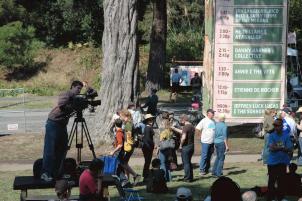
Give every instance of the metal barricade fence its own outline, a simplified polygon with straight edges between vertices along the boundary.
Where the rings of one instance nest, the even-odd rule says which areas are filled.
[[[0,89],[0,135],[6,134],[25,133],[26,131],[26,123],[25,102],[25,93],[24,88],[17,88],[13,89]]]
[[[45,124],[47,120],[48,115],[52,108],[57,102],[57,96],[45,97],[47,96],[39,96],[29,95],[25,93],[25,89],[21,88],[15,89],[0,89],[0,135],[13,134],[39,134],[45,132]],[[92,125],[93,127],[95,113],[91,113],[85,109],[83,114],[86,119],[88,126],[89,130],[92,130]],[[72,116],[67,127],[69,132],[71,129],[72,124],[74,120],[74,116]]]

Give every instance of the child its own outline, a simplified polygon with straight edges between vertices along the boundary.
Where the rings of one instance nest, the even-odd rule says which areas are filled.
[[[156,158],[152,160],[152,168],[148,177],[147,184],[146,188],[147,192],[156,193],[163,193],[168,192],[168,188],[166,184],[165,176],[165,172],[164,171],[160,169],[160,160]]]
[[[300,198],[302,194],[301,183],[301,179],[300,175],[296,173],[297,167],[298,166],[294,163],[291,163],[289,166],[289,173],[288,173],[281,178],[280,186],[279,191],[284,195],[299,196]]]
[[[55,186],[55,191],[57,195],[57,196],[61,201],[65,201],[69,200],[69,199],[71,192],[71,185],[67,180],[61,179],[62,180],[57,180]]]

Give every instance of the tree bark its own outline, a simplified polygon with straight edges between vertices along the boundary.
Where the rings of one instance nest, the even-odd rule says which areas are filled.
[[[150,40],[150,45],[149,62],[148,66],[146,86],[146,90],[150,92],[150,89],[153,88],[160,89],[163,85],[164,71],[166,52],[166,47],[167,25],[167,0],[155,0],[152,2],[153,6],[153,20],[151,33]]]
[[[104,12],[104,28],[102,45],[103,57],[103,65],[102,67],[100,97],[103,102],[96,112],[95,127],[92,137],[93,142],[109,141],[111,137],[109,132],[110,126],[110,121],[114,113],[119,109],[127,107],[130,101],[136,101],[137,97],[137,90],[138,60],[137,56],[138,52],[136,31],[137,27],[137,0],[129,0],[125,1],[117,0],[104,0],[103,4]]]
[[[213,47],[214,39],[214,13],[213,0],[208,0],[206,1],[205,2],[205,34],[204,38],[205,44],[204,48],[203,63],[204,71],[202,79],[203,79],[203,108],[204,112],[209,108],[213,108],[213,77],[214,51],[214,45]]]

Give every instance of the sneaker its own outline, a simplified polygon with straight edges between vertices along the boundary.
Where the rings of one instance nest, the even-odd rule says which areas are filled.
[[[53,178],[49,176],[48,175],[47,173],[43,173],[40,178],[45,181],[48,182],[54,181],[53,180]]]
[[[62,178],[65,179],[70,179],[71,177],[71,175],[69,174],[63,174]]]
[[[201,171],[199,174],[199,176],[203,176],[207,174],[207,172],[205,172]]]
[[[138,175],[137,173],[137,175],[133,177],[133,184],[135,187],[140,180],[141,178],[141,175]]]

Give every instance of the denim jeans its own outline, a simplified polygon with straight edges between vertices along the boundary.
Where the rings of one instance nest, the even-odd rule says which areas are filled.
[[[143,169],[143,177],[146,178],[147,178],[149,174],[151,161],[152,159],[153,151],[154,147],[143,146],[142,149],[143,154],[145,161]]]
[[[212,170],[212,174],[217,176],[221,176],[222,174],[223,167],[224,163],[226,147],[225,148],[225,143],[223,142],[221,143],[216,143],[214,144],[216,152],[216,159],[214,163],[213,169]]]
[[[183,146],[181,154],[183,164],[184,168],[184,179],[187,180],[193,180],[193,167],[191,161],[194,151],[194,144],[190,144],[190,145]]]
[[[301,166],[302,164],[302,137],[298,137],[298,146],[299,144],[298,149],[298,154],[297,165]]]
[[[60,176],[61,173],[59,173],[60,166],[65,157],[65,153],[67,150],[68,140],[67,127],[51,120],[47,120],[46,124],[46,128],[44,144],[43,163],[42,169],[42,173],[46,173],[50,176],[56,177]]]
[[[159,156],[160,162],[160,169],[162,169],[165,173],[165,177],[166,181],[171,181],[170,163],[168,160],[169,154],[169,150],[160,150],[159,153],[158,158]]]
[[[207,173],[209,171],[211,159],[214,149],[214,144],[202,143],[201,141],[201,154],[200,167],[200,171],[203,172]]]

